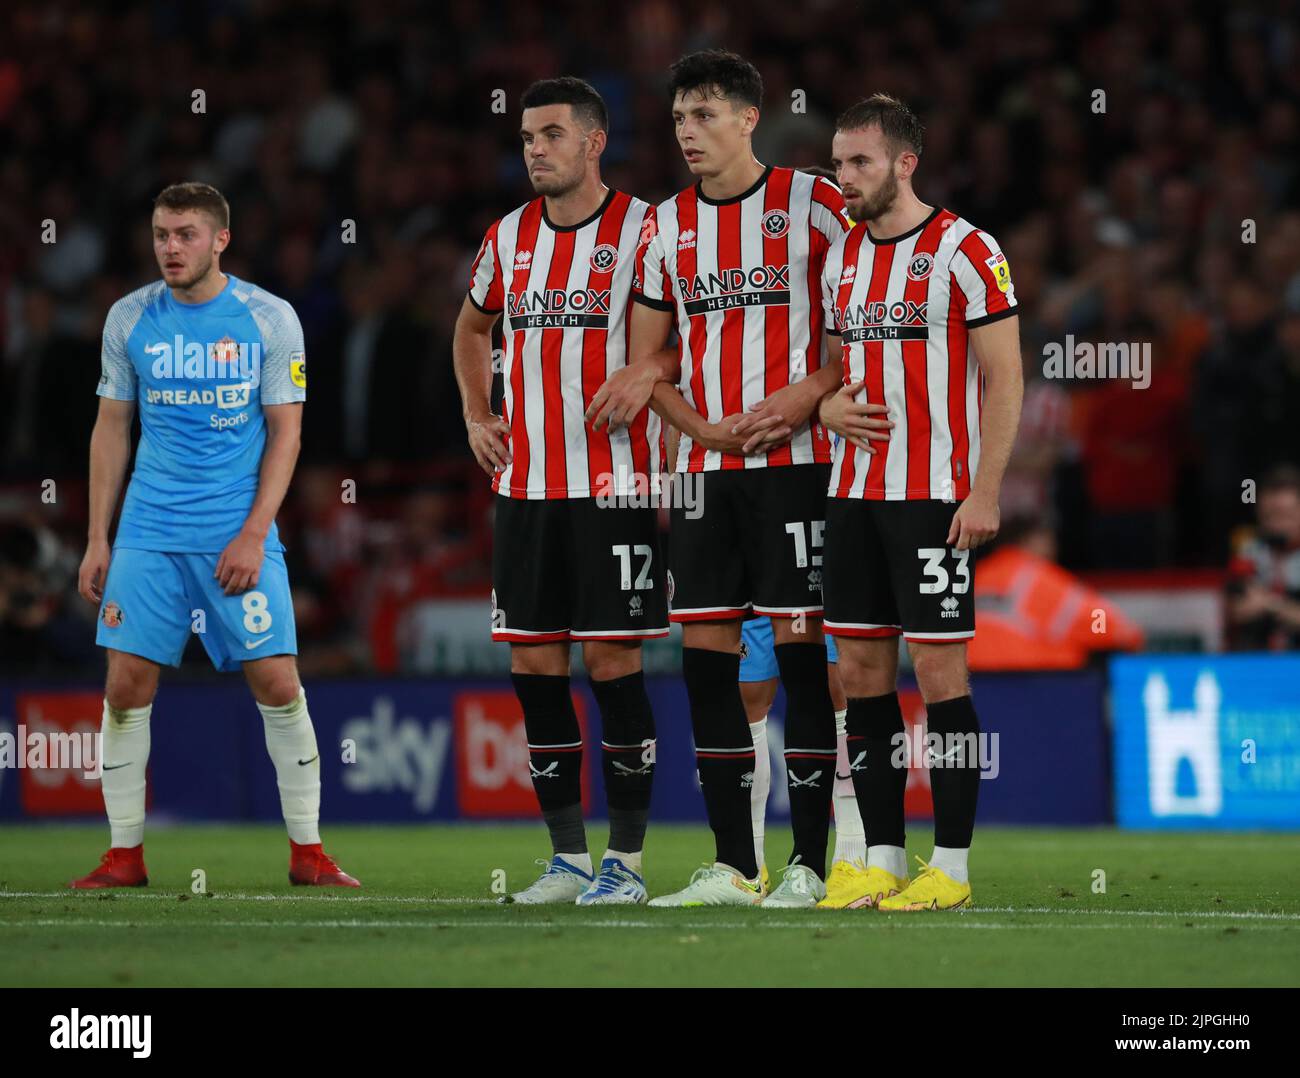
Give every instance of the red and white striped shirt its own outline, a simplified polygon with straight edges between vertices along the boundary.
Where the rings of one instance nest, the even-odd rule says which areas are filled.
[[[627,361],[627,307],[639,239],[650,205],[613,189],[594,215],[575,226],[557,226],[548,221],[542,196],[524,205],[491,225],[473,265],[469,301],[489,315],[504,312],[503,417],[510,428],[511,463],[493,478],[493,491],[514,498],[549,499],[645,493],[658,463],[660,421],[646,408],[629,427],[593,431],[583,417],[600,385]]]
[[[659,205],[654,211],[656,222],[638,254],[634,299],[657,309],[676,311],[681,363],[679,387],[685,399],[710,423],[745,411],[775,391],[819,369],[824,321],[819,282],[827,250],[849,225],[840,190],[826,180],[789,169],[769,167],[746,193],[719,202],[704,195],[697,184]],[[683,433],[676,470],[693,472],[831,461],[826,432],[815,420],[796,431],[789,443],[753,457],[704,449]]]
[[[826,260],[822,287],[829,332],[841,335],[845,384],[866,381],[858,402],[887,404],[895,424],[888,442],[872,442],[876,454],[867,454],[843,439],[837,444],[829,489],[830,496],[888,500],[925,499],[952,501],[966,498],[979,461],[982,379],[969,338],[969,330],[1017,313],[1007,259],[993,238],[950,211],[936,208],[926,220],[903,236],[877,242],[863,224],[836,241]]]

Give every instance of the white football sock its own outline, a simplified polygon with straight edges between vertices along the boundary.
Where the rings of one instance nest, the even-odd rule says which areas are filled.
[[[642,871],[642,852],[623,852],[606,849],[602,860],[614,858],[622,862],[626,867],[640,875]]]
[[[761,871],[764,861],[765,816],[771,781],[771,762],[767,741],[767,717],[749,725],[755,749],[755,761],[754,776],[751,791],[751,815],[756,862]]]
[[[110,825],[110,845],[115,848],[138,847],[143,841],[146,795],[146,770],[150,749],[150,718],[152,705],[130,709],[111,708],[105,699],[101,729],[101,789]]]
[[[846,722],[847,710],[835,712],[837,747],[836,778],[833,791],[833,802],[836,840],[832,862],[839,861],[855,862],[865,866],[867,851],[864,827],[851,778],[839,778],[850,774],[847,747]]]
[[[873,845],[868,847],[867,854],[867,868],[878,867],[896,876],[906,878],[907,874],[906,850],[902,847],[889,845]]]
[[[319,844],[320,762],[314,730],[307,709],[305,691],[300,687],[298,697],[288,705],[278,706],[257,705],[263,716],[267,749],[275,767],[283,814],[290,840],[299,844]]]
[[[592,860],[589,852],[583,853],[573,853],[567,852],[553,855],[569,864],[580,869],[589,877],[593,877],[593,871]]]
[[[969,848],[946,848],[935,846],[933,855],[929,863],[931,867],[941,870],[957,883],[964,884],[969,883],[968,866]]]

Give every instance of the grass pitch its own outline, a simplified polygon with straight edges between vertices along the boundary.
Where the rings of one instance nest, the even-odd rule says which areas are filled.
[[[499,906],[492,888],[500,869],[512,891],[532,882],[547,846],[541,826],[327,827],[325,848],[364,883],[362,892],[293,888],[287,882],[287,840],[279,827],[154,827],[146,835],[150,888],[102,892],[65,892],[66,880],[91,870],[106,845],[105,826],[0,826],[0,984],[8,986],[327,986],[337,985],[684,986],[1275,986],[1300,984],[1300,842],[1295,835],[1154,834],[1111,831],[978,830],[972,859],[975,908],[962,913],[886,914],[870,911],[669,910]],[[678,889],[713,849],[705,828],[651,826],[646,865],[652,895]],[[769,865],[779,865],[789,838],[777,827],[768,836]],[[919,826],[910,853],[929,855],[929,838]],[[206,895],[191,890],[196,869],[206,875]],[[605,838],[600,824],[589,830],[597,854]],[[1093,893],[1096,870],[1105,872],[1105,893]]]

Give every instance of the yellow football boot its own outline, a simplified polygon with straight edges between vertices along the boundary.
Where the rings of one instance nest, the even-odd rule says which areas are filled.
[[[858,862],[838,861],[833,864],[831,873],[827,880],[827,897],[817,904],[820,909],[853,909],[874,907],[885,897],[896,894],[908,885],[908,878],[896,876],[879,867],[865,868]]]
[[[971,889],[969,883],[959,884],[941,870],[930,866],[917,856],[923,868],[916,878],[897,894],[878,902],[878,909],[885,912],[931,910],[948,910],[959,909],[969,905],[971,900]]]
[[[838,860],[832,863],[830,872],[826,879],[827,896],[817,904],[817,908],[828,909],[843,909],[861,893],[859,884],[867,874],[864,866],[858,861]]]
[[[767,867],[764,863],[760,865],[760,887],[762,896],[765,897],[770,893],[770,875]]]

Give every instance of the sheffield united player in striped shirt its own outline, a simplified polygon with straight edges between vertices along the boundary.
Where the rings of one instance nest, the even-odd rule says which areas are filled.
[[[646,901],[640,866],[654,763],[654,724],[642,674],[640,641],[667,634],[667,605],[650,484],[659,438],[658,418],[643,407],[619,428],[595,432],[584,426],[584,411],[609,374],[626,363],[626,312],[637,245],[651,207],[603,185],[598,167],[609,129],[605,105],[592,86],[576,78],[537,82],[521,96],[523,157],[537,197],[490,226],[473,266],[471,287],[455,329],[454,358],[471,448],[497,491],[494,531],[492,637],[510,643],[512,679],[523,710],[534,786],[552,839],[553,857],[541,879],[512,897],[515,902],[599,904]],[[609,807],[610,843],[595,879],[587,847],[581,804],[582,739],[569,690],[570,644],[578,641],[603,723],[602,763]],[[504,315],[503,417],[489,412],[492,327]]]
[[[749,796],[756,756],[737,682],[741,622],[751,612],[773,618],[777,663],[787,693],[786,764],[795,848],[782,884],[763,901],[773,906],[812,906],[826,894],[823,881],[836,753],[834,711],[828,689],[822,629],[821,551],[830,451],[827,434],[811,416],[819,399],[841,381],[838,363],[821,365],[820,271],[828,248],[849,226],[835,185],[791,169],[765,166],[754,159],[750,136],[758,120],[763,82],[753,66],[735,54],[715,50],[686,56],[672,67],[673,115],[679,146],[698,183],[656,207],[656,228],[639,250],[631,333],[632,367],[613,381],[610,412],[618,421],[653,392],[653,407],[682,434],[676,469],[693,482],[703,511],[697,518],[674,508],[670,543],[673,620],[683,623],[683,663],[701,783],[717,847],[715,865],[700,871],[683,891],[653,900],[656,905],[755,904],[763,898],[751,829]],[[675,323],[681,353],[664,349]]]
[[[845,436],[836,449],[827,505],[825,555],[826,629],[836,636],[848,706],[849,756],[862,755],[865,766],[853,775],[868,842],[867,904],[889,910],[954,909],[971,901],[967,864],[980,781],[977,720],[969,688],[964,642],[975,634],[972,550],[997,534],[998,492],[1017,429],[1022,393],[1016,302],[1007,261],[995,240],[949,210],[923,205],[912,191],[912,178],[922,149],[923,129],[914,114],[898,100],[878,93],[841,115],[833,141],[833,161],[852,218],[864,223],[836,241],[825,262],[823,290],[831,352],[842,356],[845,386],[824,400],[818,412],[825,425]],[[903,807],[907,770],[896,750],[904,727],[896,690],[899,634],[907,639],[927,713],[928,734],[942,739],[931,755],[936,852],[915,880],[907,878]],[[894,425],[884,441],[861,424],[869,404],[885,404]]]

